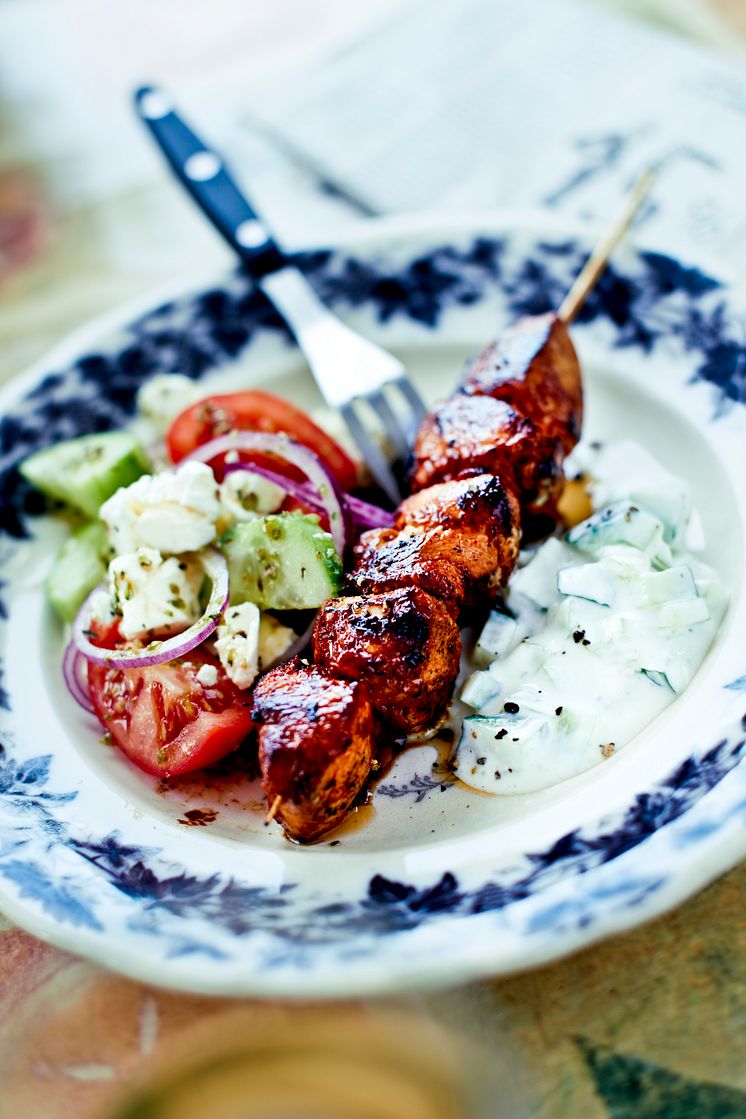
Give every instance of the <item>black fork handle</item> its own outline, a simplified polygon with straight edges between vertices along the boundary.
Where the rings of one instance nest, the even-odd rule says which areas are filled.
[[[239,257],[250,275],[258,279],[284,266],[287,258],[229,172],[222,158],[214,149],[210,148],[192,131],[173,107],[168,97],[157,86],[143,86],[134,95],[136,113],[148,128],[176,177],[211,222]]]

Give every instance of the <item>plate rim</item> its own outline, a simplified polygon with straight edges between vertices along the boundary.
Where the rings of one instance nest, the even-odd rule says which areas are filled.
[[[687,882],[681,873],[670,875],[668,887],[656,893],[642,915],[631,908],[617,911],[615,919],[598,922],[591,931],[579,930],[559,947],[549,939],[533,938],[521,960],[480,959],[472,962],[462,958],[457,975],[448,978],[427,970],[411,976],[411,983],[396,972],[382,984],[379,963],[377,983],[322,980],[316,991],[313,983],[305,983],[300,991],[280,991],[276,972],[263,987],[261,972],[254,972],[239,993],[293,998],[353,996],[455,984],[519,971],[559,959],[618,932],[625,931],[672,909],[738,863],[746,852],[746,832],[741,850],[737,850],[729,832],[702,841],[698,849],[704,856],[693,863],[701,870],[692,886],[691,864]],[[522,229],[537,234],[554,232],[588,242],[600,228],[597,222],[570,221],[542,210],[515,210],[501,209],[472,215],[435,213],[375,218],[356,223],[322,242],[293,246],[293,250],[344,249],[362,253],[397,236],[426,236],[432,247],[452,233],[512,234]],[[0,410],[19,398],[49,370],[74,359],[98,337],[112,333],[166,301],[208,289],[209,285],[234,273],[228,262],[224,268],[199,269],[95,316],[74,329],[23,372],[15,375],[0,390]],[[56,946],[80,954],[79,941],[85,933],[38,914],[18,904],[0,887],[0,909],[13,921]],[[235,976],[224,976],[224,983],[183,983],[174,976],[149,971],[139,958],[130,968],[121,955],[121,945],[115,944],[116,970],[141,981],[180,990],[186,989],[215,994],[226,993],[229,985],[235,990]],[[93,935],[84,956],[111,970],[104,939]],[[745,776],[745,758],[701,799],[706,801],[725,785]],[[652,246],[630,239],[635,252],[644,252]],[[620,858],[632,858],[646,840]],[[673,820],[659,830],[675,829],[680,820]],[[728,293],[737,285],[724,278]],[[672,255],[670,249],[655,245],[654,249]]]

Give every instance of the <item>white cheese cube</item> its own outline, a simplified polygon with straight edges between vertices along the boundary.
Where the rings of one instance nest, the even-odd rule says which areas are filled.
[[[120,615],[120,630],[124,638],[148,637],[178,632],[186,628],[200,617],[199,594],[203,573],[199,564],[181,562],[173,557],[164,559],[158,550],[151,548],[140,548],[134,553],[115,557],[109,565],[108,579],[114,611]]]
[[[281,624],[271,615],[262,613],[260,621],[259,636],[259,669],[263,670],[281,657],[295,641],[297,636],[294,630]]]
[[[200,667],[196,674],[197,681],[204,687],[212,687],[217,683],[218,677],[218,670],[214,665],[205,663]]]
[[[100,515],[107,527],[113,548],[119,554],[130,554],[142,547],[155,548],[163,554],[178,554],[182,552],[199,550],[215,538],[217,521],[220,511],[217,485],[211,469],[205,463],[189,462],[175,470],[153,475],[144,475],[129,486],[121,488],[101,506]]]
[[[247,688],[252,684],[258,673],[260,611],[255,604],[247,602],[227,609],[217,630],[216,649],[220,660],[229,678],[240,688]]]
[[[227,474],[220,487],[221,516],[230,522],[251,520],[257,516],[272,513],[279,509],[286,495],[285,490],[280,486],[250,471],[237,470]]]
[[[143,384],[137,394],[137,408],[141,417],[149,422],[158,435],[163,436],[176,416],[205,396],[205,388],[182,374],[158,374]]]
[[[97,591],[92,595],[90,605],[90,620],[101,623],[104,627],[110,625],[115,619],[117,615],[113,611],[112,596],[110,591],[101,589]]]

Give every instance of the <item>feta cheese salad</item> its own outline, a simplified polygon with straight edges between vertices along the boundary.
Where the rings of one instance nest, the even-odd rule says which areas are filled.
[[[20,467],[27,480],[66,510],[76,525],[55,560],[46,586],[50,603],[72,631],[63,659],[64,680],[75,699],[98,718],[113,743],[138,767],[163,779],[208,767],[235,749],[252,733],[251,690],[259,674],[307,649],[316,610],[344,590],[344,562],[357,532],[392,524],[392,514],[354,494],[361,481],[360,466],[342,444],[311,417],[280,398],[259,390],[204,397],[198,385],[178,374],[155,377],[139,393],[140,430],[160,440],[148,454],[135,429],[80,437],[33,454]],[[717,574],[697,556],[704,543],[686,486],[635,443],[576,447],[571,463],[585,477],[594,512],[523,553],[500,608],[491,612],[469,656],[468,676],[460,696],[465,711],[453,765],[463,784],[492,794],[529,792],[563,780],[607,759],[685,689],[708,650],[727,606],[727,594]]]
[[[98,717],[110,738],[138,767],[153,775],[168,777],[207,767],[238,747],[252,731],[250,690],[258,674],[306,647],[315,610],[342,588],[344,555],[352,529],[390,525],[390,514],[346,492],[358,483],[358,465],[337,441],[300,410],[268,393],[248,392],[203,398],[193,382],[179,375],[163,375],[145,385],[139,396],[140,426],[149,437],[166,436],[150,456],[134,431],[84,435],[33,454],[20,467],[26,479],[78,520],[54,563],[47,582],[48,600],[73,631],[62,662],[66,682],[75,700]]]

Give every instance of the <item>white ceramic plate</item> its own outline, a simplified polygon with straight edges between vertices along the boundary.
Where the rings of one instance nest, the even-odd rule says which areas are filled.
[[[407,751],[378,787],[372,804],[329,841],[307,849],[290,845],[276,825],[264,827],[260,790],[235,774],[183,780],[164,790],[100,741],[100,729],[67,695],[59,669],[65,635],[45,604],[42,585],[61,527],[39,515],[13,467],[24,454],[63,437],[127,424],[138,385],[152,373],[178,370],[201,378],[211,390],[261,385],[310,407],[320,402],[301,360],[268,306],[241,276],[221,275],[175,297],[99,321],[74,337],[3,394],[0,454],[2,577],[0,756],[0,908],[43,938],[149,982],[228,995],[337,996],[455,982],[541,963],[664,911],[722,872],[746,853],[745,811],[746,611],[743,570],[746,493],[746,358],[741,307],[719,281],[669,256],[622,250],[573,329],[586,373],[587,437],[630,436],[649,446],[667,467],[687,477],[706,525],[708,556],[731,590],[731,607],[715,645],[689,689],[644,733],[594,770],[540,794],[495,798],[479,796],[449,781],[431,744]],[[430,225],[426,220],[371,223],[359,238],[305,255],[304,264],[320,292],[349,322],[401,356],[428,398],[450,391],[464,359],[516,315],[556,307],[591,242],[584,232],[540,219],[505,217]]]

